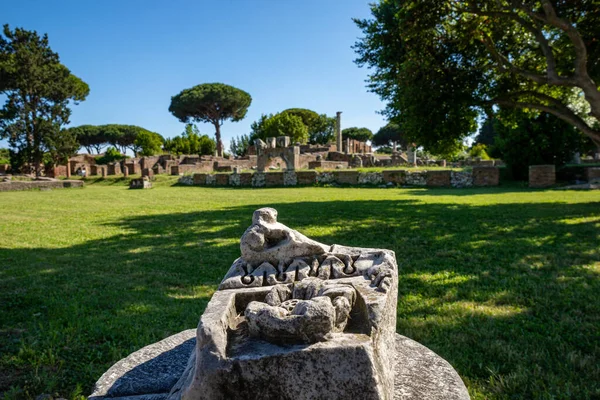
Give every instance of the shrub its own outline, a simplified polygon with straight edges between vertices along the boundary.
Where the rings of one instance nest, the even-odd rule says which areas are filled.
[[[97,164],[104,165],[113,162],[117,161],[121,161],[127,158],[126,156],[122,154],[114,147],[108,147],[104,155],[96,157],[95,158]]]
[[[487,152],[487,147],[485,144],[479,143],[480,144],[475,144],[469,151],[469,156],[472,158],[479,158],[483,160],[487,160],[491,159]]]

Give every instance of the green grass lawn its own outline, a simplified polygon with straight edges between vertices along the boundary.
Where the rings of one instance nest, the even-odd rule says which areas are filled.
[[[537,191],[520,188],[468,189],[408,189],[314,188],[256,189],[172,187],[173,178],[164,178],[151,190],[127,191],[123,180],[93,180],[83,189],[0,193],[0,397],[34,397],[42,393],[57,393],[70,399],[90,392],[94,382],[108,367],[129,353],[184,329],[194,328],[213,291],[239,253],[239,238],[250,223],[253,210],[263,206],[276,207],[281,222],[321,242],[394,249],[400,268],[397,331],[426,345],[449,361],[463,378],[473,399],[600,399],[600,192]]]

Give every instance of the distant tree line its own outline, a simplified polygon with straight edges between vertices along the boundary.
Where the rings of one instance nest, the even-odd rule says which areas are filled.
[[[66,131],[73,135],[78,143],[83,147],[92,155],[95,151],[98,155],[106,146],[111,146],[124,153],[129,149],[136,155],[151,155],[160,153],[165,139],[159,134],[138,126],[130,125],[109,124],[107,125],[83,125],[65,129]]]

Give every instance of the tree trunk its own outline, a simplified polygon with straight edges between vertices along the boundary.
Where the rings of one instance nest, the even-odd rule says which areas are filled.
[[[221,140],[220,126],[221,125],[217,122],[214,123],[216,131],[215,133],[217,152],[217,156],[219,157],[223,157],[223,148]]]

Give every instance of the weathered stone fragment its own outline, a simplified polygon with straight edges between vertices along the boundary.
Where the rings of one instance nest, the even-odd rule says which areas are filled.
[[[278,222],[276,209],[264,208],[254,212],[252,224],[240,239],[241,257],[234,262],[201,318],[198,328],[196,351],[182,377],[170,394],[170,399],[319,399],[324,398],[347,399],[392,399],[394,391],[394,353],[387,350],[394,344],[397,292],[391,289],[397,286],[397,266],[393,252],[385,250],[352,248],[326,245],[310,239]],[[284,370],[286,379],[281,379]]]

